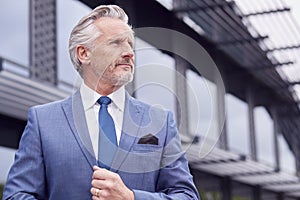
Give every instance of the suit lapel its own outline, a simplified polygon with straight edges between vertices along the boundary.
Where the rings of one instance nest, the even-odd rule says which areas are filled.
[[[127,158],[128,154],[131,150],[133,144],[134,144],[138,134],[142,120],[143,114],[144,114],[144,110],[140,103],[138,102],[126,93],[126,97],[124,111],[123,124],[121,136],[119,146],[112,164],[111,171],[117,172],[120,168],[122,164],[125,160]]]
[[[79,90],[68,100],[69,101],[64,102],[62,106],[70,126],[78,144],[80,147],[84,155],[91,166],[92,167],[97,163],[96,160],[93,149],[88,129],[82,102],[81,97]]]

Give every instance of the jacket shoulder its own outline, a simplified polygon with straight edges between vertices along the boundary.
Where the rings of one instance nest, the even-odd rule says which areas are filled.
[[[40,112],[44,111],[57,110],[59,107],[60,109],[62,105],[71,101],[71,97],[71,96],[64,99],[59,100],[50,102],[48,103],[37,105],[30,107],[30,110],[35,110]]]

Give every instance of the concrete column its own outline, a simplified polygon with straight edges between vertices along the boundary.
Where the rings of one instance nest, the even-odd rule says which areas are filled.
[[[179,130],[179,132],[188,138],[192,140],[195,139],[190,137],[193,136],[189,133],[188,122],[188,109],[187,90],[186,75],[186,71],[188,68],[188,64],[185,60],[180,57],[176,55],[174,55],[175,63],[176,75],[175,73],[176,97],[177,101],[176,105],[177,123]]]
[[[275,107],[272,107],[271,109],[272,119],[273,117],[274,140],[274,147],[275,163],[275,167],[278,172],[280,169],[280,160],[279,149],[278,140],[278,136],[280,133],[280,128],[278,122],[278,115]]]
[[[223,83],[220,82],[223,81],[217,78],[216,78],[215,82],[216,86],[216,93],[217,100],[216,104],[217,108],[216,107],[217,115],[217,123],[218,129],[216,129],[221,131],[221,134],[219,140],[219,147],[225,150],[228,150],[228,140],[226,128],[226,119],[224,115],[219,113],[225,113],[226,111],[226,103],[225,98],[224,91],[222,91],[221,86]]]
[[[2,71],[3,67],[3,58],[0,57],[0,71]]]
[[[261,187],[259,186],[254,186],[252,189],[252,195],[253,193],[252,198],[254,200],[261,200],[262,199],[261,196]]]
[[[299,151],[300,147],[298,145],[298,148],[295,148],[294,153],[296,165],[295,168],[296,166],[296,174],[299,178],[300,176],[300,149]],[[295,147],[297,146],[296,144]]]
[[[276,200],[284,200],[285,198],[283,193],[279,193],[277,196]]]
[[[250,146],[250,151],[252,160],[256,161],[257,159],[256,139],[255,132],[254,112],[254,105],[253,92],[251,88],[250,87],[247,89],[247,93],[248,111],[249,122]]]
[[[231,181],[229,177],[225,177],[221,179],[221,188],[222,196],[222,200],[232,200],[232,186]]]

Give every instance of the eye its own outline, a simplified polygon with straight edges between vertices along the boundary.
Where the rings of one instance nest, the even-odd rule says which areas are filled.
[[[122,41],[118,39],[116,40],[112,40],[114,41],[110,42],[110,44],[115,45],[120,45]]]
[[[132,41],[128,41],[128,45],[129,44],[131,48],[134,48],[134,43]]]

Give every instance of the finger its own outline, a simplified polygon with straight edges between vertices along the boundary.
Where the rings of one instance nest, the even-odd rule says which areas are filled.
[[[101,168],[99,168],[95,170],[93,174],[92,179],[99,179],[103,180],[110,179],[115,176],[115,173],[108,170]]]
[[[93,187],[90,189],[90,193],[92,194],[92,196],[99,198],[100,194],[100,189]]]
[[[92,187],[101,189],[105,189],[109,188],[113,186],[111,181],[105,180],[93,179],[91,183]]]
[[[95,192],[95,188],[93,187],[91,187],[90,192],[94,197]]]
[[[93,167],[94,171],[92,177],[92,179],[97,179],[95,178],[100,179],[102,177],[101,173],[104,173],[104,170],[101,168],[95,166]]]
[[[94,165],[93,168],[94,172],[96,170],[102,169],[96,165]]]
[[[100,200],[100,198],[95,196],[92,196],[92,200]]]
[[[90,192],[94,197],[96,194],[96,188],[95,187],[91,187]]]

